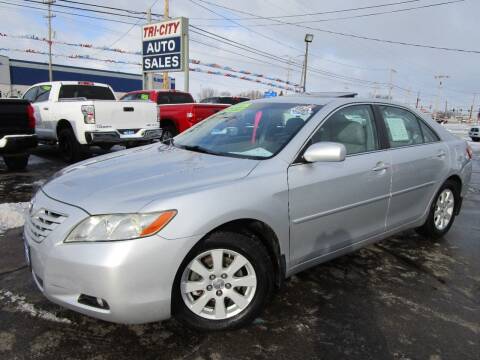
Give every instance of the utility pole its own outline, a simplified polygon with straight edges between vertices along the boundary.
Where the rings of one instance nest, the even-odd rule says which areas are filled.
[[[52,18],[56,16],[52,14],[52,10],[51,7],[54,2],[55,4],[55,0],[44,0],[44,3],[48,5],[48,14],[46,17],[48,20],[48,34],[49,56],[49,61],[48,65],[49,77],[49,81],[52,82],[53,80],[52,58]]]
[[[421,94],[419,90],[417,94],[416,104],[416,108],[418,109],[420,102],[420,94]]]
[[[170,88],[168,72],[164,72],[163,75],[163,89],[168,89]],[[164,19],[167,20],[169,19],[169,0],[164,0]],[[189,66],[188,61],[184,66],[188,67]],[[188,89],[184,90],[187,91],[188,91]]]
[[[405,101],[405,102],[408,107],[409,103],[411,94],[411,88],[409,87],[407,91],[407,93]]]
[[[443,82],[444,79],[448,79],[450,77],[447,75],[437,75],[436,74],[435,79],[439,81],[435,103],[434,114],[434,119],[436,122],[437,118],[437,115],[440,97],[442,88]]]
[[[391,68],[390,70],[389,85],[389,89],[388,98],[391,102],[392,98],[393,84],[393,77],[396,72],[397,74],[397,71],[395,69]]]
[[[473,119],[473,111],[475,107],[476,97],[477,94],[473,94],[473,99],[472,104],[470,109],[469,118],[469,123],[471,123]]]
[[[148,90],[152,90],[154,86],[153,87],[153,83],[154,73],[146,72],[144,74],[144,89]],[[147,11],[147,22],[148,24],[152,23],[152,13],[151,8],[148,8]]]

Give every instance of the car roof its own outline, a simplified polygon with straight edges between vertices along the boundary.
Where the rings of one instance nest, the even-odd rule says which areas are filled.
[[[403,103],[391,101],[383,99],[359,98],[329,97],[310,95],[295,94],[295,95],[284,96],[280,96],[255,100],[259,102],[282,103],[312,104],[317,105],[324,106],[328,104],[332,104],[340,106],[350,104],[361,103],[378,104],[391,105],[406,108],[411,108]]]

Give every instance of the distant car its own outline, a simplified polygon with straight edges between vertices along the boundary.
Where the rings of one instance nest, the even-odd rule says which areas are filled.
[[[470,129],[469,134],[470,138],[475,142],[476,142],[480,141],[480,126],[475,126]]]
[[[18,170],[22,170],[27,167],[29,156],[29,151],[33,148],[37,146],[37,138],[35,134],[35,121],[34,110],[31,104],[27,100],[11,99],[0,99],[0,154],[3,158],[8,169],[13,171]]]
[[[160,126],[163,130],[162,141],[167,142],[178,134],[186,130],[192,126],[229,106],[228,104],[197,104],[189,93],[173,90],[140,90],[127,93],[120,100],[138,100],[151,101],[155,102],[158,106],[160,121]]]
[[[227,104],[234,105],[243,102],[248,101],[251,99],[244,97],[232,97],[225,96],[221,97],[212,97],[206,98],[200,101],[200,103],[208,103],[223,104]]]
[[[204,330],[236,329],[257,318],[274,290],[285,278],[316,265],[386,238],[404,230],[415,228],[430,239],[439,238],[448,232],[461,208],[462,199],[468,191],[472,170],[472,153],[467,143],[419,113],[399,104],[373,100],[303,97],[299,96],[257,100],[235,105],[209,118],[174,138],[172,146],[157,143],[137,149],[102,156],[64,169],[42,187],[34,196],[24,230],[26,257],[35,283],[48,299],[65,307],[96,318],[119,323],[142,323],[163,320],[173,315],[192,327]]]

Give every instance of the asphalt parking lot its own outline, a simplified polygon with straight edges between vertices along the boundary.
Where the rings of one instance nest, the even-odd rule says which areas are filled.
[[[473,179],[461,213],[448,235],[440,241],[425,239],[412,232],[404,233],[294,276],[276,294],[264,313],[249,327],[235,331],[219,333],[199,333],[186,328],[174,320],[144,325],[128,326],[112,324],[89,318],[59,307],[46,300],[35,287],[25,263],[20,228],[9,229],[0,234],[0,359],[202,359],[430,359],[480,359],[480,148],[476,148]],[[7,173],[0,161],[0,203],[28,202],[34,189],[64,165],[53,147],[42,147],[36,150],[28,172]]]

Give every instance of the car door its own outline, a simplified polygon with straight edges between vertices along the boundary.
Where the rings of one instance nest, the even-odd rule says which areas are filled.
[[[49,102],[50,94],[52,86],[50,85],[41,85],[39,87],[34,100],[33,101],[34,107],[38,117],[40,118],[39,124],[38,135],[43,138],[56,139],[56,119],[53,118],[52,109],[50,109]]]
[[[448,149],[431,127],[423,120],[407,109],[388,105],[378,105],[378,112],[383,119],[390,146],[392,166],[392,193],[387,220],[387,230],[391,230],[408,223],[419,219],[425,212],[441,180],[448,174]]]
[[[290,224],[291,228],[291,245],[292,263],[296,265],[322,255],[330,253],[384,232],[390,191],[391,175],[390,159],[388,151],[384,151],[384,145],[380,138],[372,106],[368,104],[346,106],[336,111],[315,131],[307,146],[320,141],[338,142],[345,145],[347,152],[346,159],[342,162],[327,162],[307,163],[299,160],[288,168]]]

